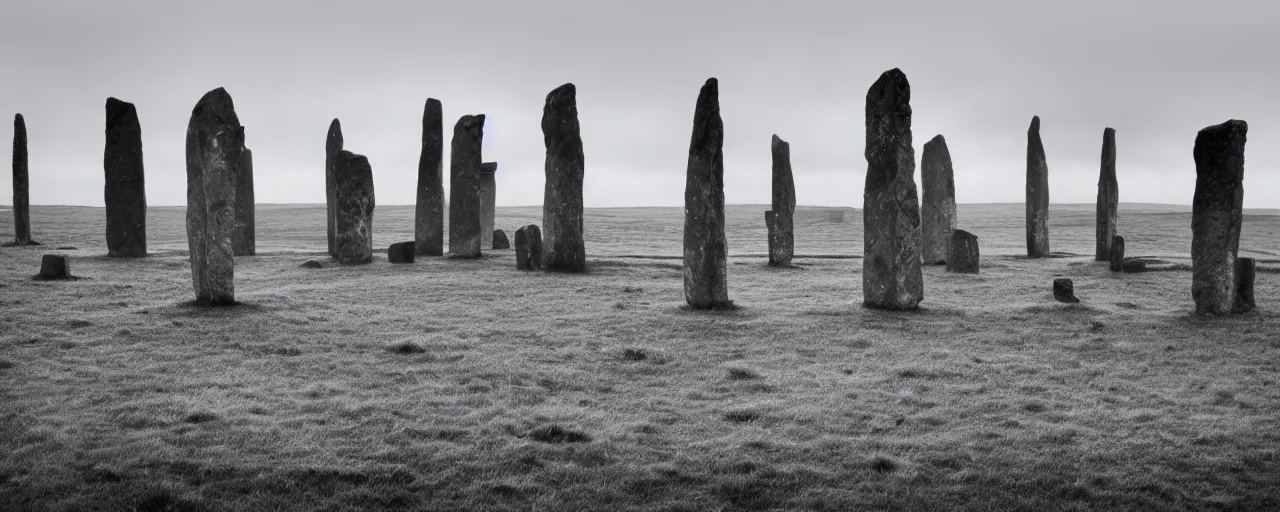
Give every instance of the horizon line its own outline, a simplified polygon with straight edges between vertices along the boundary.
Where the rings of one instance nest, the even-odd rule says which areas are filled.
[[[683,208],[679,205],[634,205],[630,206],[585,206],[584,209],[662,208]],[[1166,206],[1190,208],[1192,204],[1148,202],[1128,202],[1120,201],[1119,205],[1133,205]],[[255,206],[325,206],[325,203],[306,202],[308,203],[255,203]],[[958,202],[956,206],[965,205],[1024,205],[1024,202]],[[28,206],[54,207],[105,208],[105,206],[66,204],[31,204]],[[857,210],[862,208],[850,206],[812,205],[797,204],[796,208],[845,208]],[[497,205],[496,208],[532,208],[544,206],[541,204],[531,204],[527,205]],[[726,203],[725,207],[738,206],[760,206],[769,207],[769,203]],[[1056,205],[1063,206],[1096,206],[1096,203],[1056,203],[1051,202],[1050,206]],[[186,204],[168,204],[152,205],[147,207],[166,208],[186,207]],[[391,207],[404,206],[417,206],[412,203],[392,203],[379,205]],[[1275,207],[1247,207],[1244,209],[1280,209],[1280,205]],[[0,208],[11,210],[13,205],[0,204]]]

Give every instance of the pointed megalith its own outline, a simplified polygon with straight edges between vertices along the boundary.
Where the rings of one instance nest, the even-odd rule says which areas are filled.
[[[194,289],[197,301],[205,304],[221,305],[234,303],[234,253],[232,243],[235,220],[235,182],[244,140],[244,131],[235,112],[231,96],[221,87],[205,94],[193,109],[186,138],[187,196],[186,221]]]
[[[235,228],[233,236],[233,248],[235,256],[250,256],[256,254],[255,219],[255,200],[253,174],[252,153],[250,149],[246,147],[241,152],[236,176],[235,209]]]
[[[15,114],[14,129],[12,163],[13,195],[13,216],[15,224],[15,245],[40,245],[31,238],[30,227],[27,133],[23,114]]]
[[[480,173],[482,162],[481,150],[485,115],[463,115],[455,125],[451,148],[451,176],[449,206],[449,257],[454,258],[481,258],[480,207]]]
[[[336,180],[335,229],[336,257],[341,264],[360,264],[372,262],[372,221],[375,205],[374,185],[371,167],[366,157],[343,150],[334,155],[334,163]]]
[[[497,162],[486,162],[481,165],[480,174],[480,219],[481,247],[491,247],[493,243],[493,234],[495,223],[496,205],[496,181],[495,176],[498,166]]]
[[[335,155],[343,149],[344,142],[340,122],[336,117],[331,123],[327,134],[326,145],[326,160],[325,167],[327,218],[328,253],[332,256],[337,257],[336,240],[336,189],[337,185],[333,160]]]
[[[862,277],[865,307],[889,309],[916,309],[923,298],[923,283],[920,252],[920,211],[914,178],[915,161],[911,129],[910,85],[904,73],[896,68],[883,73],[867,92],[865,110],[866,136],[865,157],[868,162],[864,195],[864,253]]]
[[[415,215],[415,256],[442,256],[444,244],[444,214],[445,196],[442,177],[443,151],[443,123],[442,104],[438,99],[428,98],[425,105],[422,123],[422,139],[418,173]]]
[[[1197,176],[1192,208],[1192,254],[1193,277],[1192,294],[1198,314],[1222,315],[1231,313],[1236,305],[1236,261],[1242,217],[1244,155],[1248,125],[1243,120],[1230,120],[1225,123],[1202,129],[1197,135],[1193,152]]]
[[[695,309],[729,308],[733,306],[727,292],[727,245],[725,235],[723,161],[723,124],[720,114],[717,79],[709,78],[702,87],[696,103],[688,162],[685,195],[685,214],[683,256],[684,289],[687,303]]]
[[[542,120],[542,128],[546,152],[543,215],[543,232],[544,268],[551,271],[578,272],[586,271],[583,213],[584,152],[576,104],[576,89],[573,83],[567,83],[553,90],[546,96]]]
[[[769,266],[790,266],[794,253],[794,213],[796,202],[794,183],[790,161],[789,143],[774,134],[771,140],[772,166],[772,197],[771,210],[766,213],[766,224],[768,235],[769,257]]]
[[[134,105],[111,97],[106,100],[106,116],[104,166],[105,177],[104,198],[106,218],[106,239],[109,257],[142,257],[147,255],[146,232],[146,202],[143,157],[140,123]]]
[[[1109,245],[1116,235],[1117,229],[1118,201],[1118,184],[1115,167],[1116,158],[1115,135],[1116,131],[1109,127],[1104,129],[1096,209],[1096,240],[1095,261],[1106,261],[1110,259],[1111,251]]]
[[[1049,204],[1048,169],[1040,133],[1040,118],[1034,115],[1028,132],[1026,183],[1027,255],[1032,258],[1048,257],[1049,253],[1048,212]]]
[[[945,263],[947,258],[948,244],[957,225],[955,194],[952,162],[944,136],[937,135],[924,145],[921,160],[922,202],[921,207],[921,228],[922,232],[921,245],[922,263],[932,265]]]

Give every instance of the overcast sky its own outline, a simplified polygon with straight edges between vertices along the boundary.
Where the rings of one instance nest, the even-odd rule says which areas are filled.
[[[1195,2],[1133,0],[883,2],[875,7],[852,1],[664,0],[249,1],[123,0],[3,0],[0,11],[0,141],[12,140],[12,113],[22,112],[28,122],[32,204],[103,205],[104,100],[110,95],[136,104],[142,126],[149,205],[185,205],[184,137],[191,110],[202,94],[221,85],[231,93],[255,159],[256,198],[259,203],[324,203],[324,139],[331,118],[341,119],[347,149],[367,156],[373,166],[378,204],[413,204],[424,101],[439,97],[445,111],[446,163],[453,123],[463,114],[486,113],[484,159],[499,162],[497,202],[503,206],[542,204],[544,154],[540,122],[545,93],[566,82],[576,83],[586,165],[585,203],[590,206],[681,205],[695,99],[706,77],[718,77],[725,130],[725,195],[730,204],[770,202],[770,135],[790,141],[799,204],[860,206],[866,162],[863,156],[865,91],[884,70],[900,67],[911,81],[916,153],[936,133],[946,136],[954,162],[957,200],[962,203],[1024,201],[1026,130],[1033,115],[1040,115],[1054,203],[1090,203],[1095,201],[1102,131],[1116,128],[1121,201],[1190,204],[1196,179],[1191,149],[1198,129],[1234,118],[1248,120],[1245,207],[1280,207],[1280,6],[1274,0]],[[0,203],[9,204],[13,189],[6,152]]]

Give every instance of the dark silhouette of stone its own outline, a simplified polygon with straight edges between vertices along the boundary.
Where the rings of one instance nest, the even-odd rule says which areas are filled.
[[[318,261],[314,260],[308,260],[300,265],[300,268],[312,269],[316,269],[323,268],[323,264]]]
[[[511,245],[509,239],[503,230],[494,230],[492,236],[492,250],[507,250],[511,248]]]
[[[41,267],[36,279],[43,280],[67,279],[71,277],[69,269],[69,258],[67,255],[55,254],[47,254],[42,256]]]
[[[337,179],[335,175],[334,158],[338,152],[343,151],[344,141],[339,120],[335,118],[331,123],[327,134],[326,145],[326,162],[325,167],[327,215],[328,252],[332,257],[337,257],[336,230]]]
[[[1032,258],[1043,258],[1049,255],[1048,211],[1049,205],[1048,169],[1043,146],[1040,135],[1040,119],[1034,115],[1028,133],[1026,184],[1027,255]]]
[[[947,272],[978,274],[980,257],[978,238],[974,235],[964,230],[954,229],[948,243],[945,261]]]
[[[1115,130],[1109,127],[1104,129],[1100,173],[1098,185],[1096,224],[1096,243],[1095,260],[1100,261],[1108,261],[1114,253],[1110,249],[1109,245],[1113,240],[1117,230],[1118,202],[1118,185],[1115,167],[1116,158],[1115,135]]]
[[[920,211],[914,178],[915,164],[911,127],[910,85],[904,73],[895,68],[883,73],[869,89],[866,97],[865,118],[866,128],[865,157],[868,163],[864,193],[864,251],[862,281],[864,296],[864,307],[890,309],[915,309],[923,298],[923,282],[920,251]]]
[[[140,123],[134,105],[111,97],[106,100],[106,115],[104,165],[105,178],[104,195],[108,256],[126,258],[147,256],[146,231],[146,204],[143,156]]]
[[[733,307],[727,292],[727,247],[725,233],[723,163],[723,127],[718,100],[718,80],[710,77],[702,87],[696,103],[688,162],[685,195],[685,216],[683,254],[684,291],[687,303],[695,309],[711,309]]]
[[[233,250],[235,256],[253,256],[256,252],[255,219],[255,201],[252,156],[251,150],[247,147],[242,149],[236,177],[235,208],[235,229],[233,233]]]
[[[518,270],[536,271],[542,269],[542,236],[540,228],[536,225],[528,225],[518,229],[515,233],[515,241],[516,265]]]
[[[415,260],[415,241],[395,243],[390,245],[387,251],[389,263],[413,263]]]
[[[443,123],[442,104],[438,99],[428,98],[425,105],[422,123],[422,144],[418,170],[417,195],[415,213],[415,256],[442,256],[444,248],[444,220],[445,194],[442,177],[443,161]]]
[[[372,220],[375,207],[374,185],[371,167],[366,157],[343,150],[334,156],[335,175],[337,180],[336,195],[336,231],[337,258],[340,264],[363,264],[372,262]]]
[[[573,83],[566,83],[546,95],[542,121],[542,128],[546,151],[543,213],[544,243],[544,262],[548,270],[567,272],[586,272],[586,266],[583,218],[583,183],[585,170],[584,153],[576,104],[576,89]]]
[[[946,263],[948,244],[952,238],[952,231],[956,229],[957,221],[953,169],[948,147],[943,135],[937,135],[924,145],[921,160],[921,183],[923,188],[921,210],[921,247],[922,263],[929,265]]]
[[[1118,235],[1113,235],[1112,239],[1109,245],[1109,262],[1110,270],[1114,272],[1119,272],[1123,270],[1125,254],[1125,242],[1123,237]]]
[[[1065,278],[1058,278],[1053,281],[1053,292],[1055,300],[1064,303],[1080,303],[1079,299],[1074,296],[1074,289],[1072,280]]]
[[[234,254],[232,242],[235,225],[235,184],[244,138],[244,131],[235,112],[231,96],[221,87],[204,94],[193,110],[186,137],[187,205],[186,221],[194,289],[197,302],[210,305],[234,305]]]
[[[1254,283],[1256,272],[1256,264],[1254,258],[1237,258],[1235,262],[1235,300],[1233,306],[1233,313],[1248,313],[1256,308],[1254,296]]]
[[[449,257],[454,258],[481,258],[480,172],[482,163],[481,150],[485,115],[463,115],[455,125],[451,148],[451,174],[449,208]]]
[[[768,232],[769,266],[790,266],[794,255],[794,214],[796,203],[795,188],[790,160],[789,143],[781,139],[775,133],[771,140],[772,166],[772,197],[771,210],[766,212],[766,225]]]
[[[16,114],[14,121],[14,131],[12,161],[13,195],[13,216],[15,224],[15,240],[14,245],[20,246],[29,245],[40,245],[31,238],[29,203],[29,180],[27,134],[24,117],[20,114]]]
[[[1120,269],[1118,269],[1124,273],[1141,273],[1147,271],[1146,261],[1135,259],[1129,259],[1122,261]]]
[[[514,247],[516,258],[516,266],[517,270],[530,270],[529,265],[529,241],[527,227],[522,227],[517,229],[514,235]]]
[[[1236,295],[1234,274],[1242,217],[1244,154],[1248,126],[1244,120],[1230,120],[1225,123],[1201,129],[1196,138],[1193,154],[1196,166],[1197,178],[1192,207],[1192,255],[1193,277],[1192,293],[1197,314],[1222,315],[1232,313]]]
[[[496,162],[482,163],[479,176],[480,182],[480,228],[482,237],[481,242],[481,247],[491,247],[493,243],[492,234],[495,226],[496,202],[496,183],[495,176],[498,166]]]

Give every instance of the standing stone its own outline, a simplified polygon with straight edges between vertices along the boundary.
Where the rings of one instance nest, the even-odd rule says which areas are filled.
[[[455,125],[451,148],[451,175],[449,209],[449,255],[453,258],[481,258],[480,207],[480,172],[482,163],[481,154],[483,131],[485,115],[463,115]]]
[[[255,220],[255,200],[253,175],[252,152],[248,147],[242,149],[236,178],[235,207],[235,230],[233,236],[233,248],[235,256],[251,256],[256,253]]]
[[[415,256],[442,256],[444,245],[444,213],[445,197],[442,178],[443,150],[443,123],[442,104],[438,99],[427,98],[422,123],[422,143],[418,170],[417,195],[415,213]]]
[[[975,235],[963,230],[955,229],[952,233],[947,248],[947,253],[945,258],[946,272],[978,274],[980,258],[978,239]]]
[[[1040,258],[1049,256],[1048,212],[1049,204],[1048,171],[1044,150],[1040,135],[1040,119],[1034,115],[1028,133],[1026,184],[1027,255],[1032,258]]]
[[[727,295],[727,247],[725,233],[723,178],[723,124],[720,114],[717,79],[709,78],[702,87],[696,103],[688,162],[685,195],[685,216],[683,254],[683,268],[684,288],[687,304],[696,309],[728,308],[733,306]]]
[[[371,167],[366,157],[343,150],[334,156],[335,175],[337,180],[335,211],[336,220],[335,233],[337,253],[336,257],[341,264],[362,264],[372,262],[372,219],[375,207],[374,185]]]
[[[328,251],[331,256],[337,257],[336,232],[336,198],[337,182],[335,174],[334,159],[337,153],[343,150],[344,141],[339,120],[335,118],[331,123],[327,134],[326,147],[326,187],[327,221]]]
[[[14,131],[12,161],[13,195],[13,216],[15,224],[15,240],[14,245],[20,246],[29,245],[40,245],[31,238],[30,229],[28,155],[26,126],[22,114],[16,114],[14,121]]]
[[[106,238],[109,257],[142,257],[147,255],[146,234],[146,203],[143,156],[140,123],[134,105],[111,97],[106,100],[106,118],[104,163],[105,179],[104,196],[106,219]]]
[[[542,128],[546,151],[543,213],[544,243],[544,262],[548,270],[567,272],[586,272],[586,263],[583,220],[583,183],[585,170],[584,153],[576,104],[576,88],[571,82],[554,89],[546,96],[542,120]]]
[[[1118,186],[1115,167],[1116,156],[1115,137],[1115,130],[1109,127],[1104,129],[1101,159],[1101,167],[1098,185],[1096,224],[1096,243],[1095,260],[1100,261],[1108,261],[1112,254],[1109,245],[1117,231],[1118,202]]]
[[[790,161],[789,143],[780,139],[775,133],[771,140],[772,166],[772,197],[771,210],[766,213],[766,226],[768,230],[769,258],[769,266],[789,266],[794,256],[794,214],[796,203],[794,181]]]
[[[494,230],[492,234],[492,250],[507,250],[511,248],[509,239],[503,230]]]
[[[889,309],[915,309],[923,298],[923,283],[920,252],[920,211],[914,178],[915,162],[911,129],[910,85],[904,73],[896,68],[883,73],[867,92],[865,110],[866,136],[865,157],[868,162],[864,195],[864,252],[862,281],[865,307]]]
[[[413,263],[415,260],[415,241],[393,243],[387,251],[389,263]]]
[[[948,244],[957,225],[955,194],[952,162],[946,142],[942,135],[937,135],[924,145],[921,160],[921,178],[923,190],[921,209],[921,220],[922,240],[921,247],[922,263],[929,265],[946,263]]]
[[[1123,270],[1125,253],[1125,242],[1123,237],[1118,235],[1114,235],[1109,245],[1109,267],[1112,272],[1119,272]]]
[[[1237,258],[1235,266],[1235,282],[1236,294],[1233,310],[1234,313],[1246,313],[1255,309],[1256,307],[1254,296],[1254,282],[1256,271],[1256,266],[1254,258]]]
[[[516,260],[516,266],[517,270],[530,270],[529,265],[529,241],[527,227],[522,227],[517,229],[514,235],[514,245]]]
[[[544,236],[538,225],[531,224],[525,227],[526,238],[528,247],[528,258],[527,269],[533,271],[539,271],[544,269],[544,257],[545,251]]]
[[[1192,294],[1196,307],[1196,313],[1219,315],[1232,313],[1236,295],[1234,274],[1242,217],[1244,154],[1248,124],[1240,120],[1230,120],[1225,123],[1205,128],[1198,133],[1193,152],[1196,167],[1197,179],[1192,208],[1192,255],[1193,277]]]
[[[197,302],[210,305],[234,305],[234,255],[232,241],[235,224],[235,182],[244,140],[244,131],[235,112],[231,96],[221,87],[204,94],[193,110],[186,137],[187,207],[186,221],[194,289]]]
[[[41,267],[39,273],[36,277],[40,280],[47,280],[66,279],[71,277],[69,269],[69,256],[61,254],[46,254],[42,256]]]
[[[496,185],[495,176],[497,168],[497,162],[488,162],[481,165],[480,174],[480,228],[482,237],[481,242],[481,247],[490,247],[493,243],[492,234],[494,230],[496,209]]]
[[[1055,300],[1064,303],[1080,303],[1079,299],[1074,296],[1074,289],[1072,280],[1065,278],[1058,278],[1053,281],[1053,292]]]

